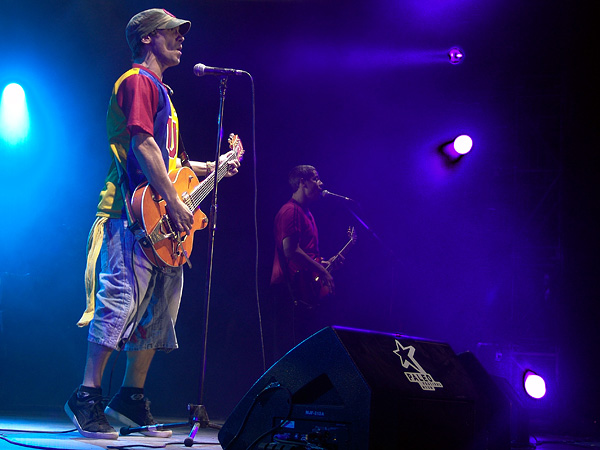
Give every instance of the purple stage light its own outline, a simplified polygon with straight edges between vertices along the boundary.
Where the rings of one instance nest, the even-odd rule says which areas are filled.
[[[464,57],[464,53],[460,48],[456,47],[452,47],[448,52],[448,55],[450,63],[454,65],[459,64],[463,61]]]
[[[460,155],[464,155],[470,151],[472,147],[473,143],[472,139],[467,135],[462,135],[457,137],[454,141],[453,147],[456,152]]]
[[[443,155],[446,160],[446,163],[451,165],[455,164],[465,156],[472,149],[473,143],[472,139],[466,135],[460,135],[454,139],[439,146],[438,151]]]
[[[545,380],[540,376],[534,372],[529,370],[524,373],[524,387],[527,394],[531,397],[536,399],[540,399],[545,396],[546,392],[546,387]]]

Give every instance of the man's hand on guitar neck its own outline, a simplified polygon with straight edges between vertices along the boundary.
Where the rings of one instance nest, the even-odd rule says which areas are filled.
[[[196,176],[201,177],[205,177],[211,174],[215,169],[215,165],[214,161],[198,162],[200,161],[189,161],[190,165]],[[224,177],[230,177],[236,175],[240,166],[240,161],[236,158],[231,158],[233,151],[233,149],[225,154],[220,156],[220,163],[222,163],[230,158],[233,159],[228,162],[228,170]]]
[[[219,157],[219,162],[218,166],[222,166],[225,162],[227,165],[227,172],[223,175],[226,177],[230,177],[236,175],[240,166],[244,151],[241,141],[237,135],[230,133],[228,140],[229,146],[231,150]],[[207,177],[217,169],[217,166],[214,161],[198,162],[200,161],[187,161],[197,177]],[[182,163],[178,160],[179,167]]]
[[[237,158],[232,158],[232,160],[228,162],[228,170],[225,176],[226,177],[230,177],[236,175],[238,172],[238,167],[239,169],[241,163],[240,162]],[[228,160],[235,152],[235,150],[230,150],[230,151],[223,155],[219,158],[221,164],[224,161]],[[214,171],[214,167],[213,165],[213,169]]]
[[[343,255],[338,253],[329,259],[327,260],[322,261],[322,263],[325,267],[327,271],[331,272],[338,269],[340,267],[344,264],[345,259]]]

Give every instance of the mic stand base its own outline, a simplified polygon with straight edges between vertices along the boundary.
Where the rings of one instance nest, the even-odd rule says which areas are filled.
[[[134,427],[122,427],[120,430],[120,435],[125,436],[137,432],[142,432],[150,430],[162,430],[190,426],[193,426],[188,436],[184,441],[184,445],[187,447],[191,447],[194,443],[195,436],[200,428],[205,428],[222,429],[221,425],[213,424],[210,423],[206,409],[204,405],[188,404],[188,421],[186,422],[164,423],[146,426]]]
[[[197,433],[200,428],[208,428],[219,429],[223,428],[219,425],[210,423],[208,415],[206,409],[204,405],[200,405],[188,404],[189,418],[189,423],[192,424],[192,428],[188,436],[184,441],[184,445],[187,447],[191,447],[193,445],[195,437]]]

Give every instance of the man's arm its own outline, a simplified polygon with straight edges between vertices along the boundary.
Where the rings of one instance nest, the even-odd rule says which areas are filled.
[[[152,136],[143,132],[135,134],[132,138],[133,150],[138,161],[144,173],[150,184],[165,201],[169,212],[169,217],[175,227],[180,231],[187,231],[191,230],[193,223],[193,214],[182,201],[179,196],[169,177],[163,161],[160,149]]]
[[[201,177],[205,177],[215,170],[215,165],[214,161],[201,162],[197,161],[189,161],[190,165],[196,176]],[[229,162],[228,173],[224,176],[228,177],[232,176],[238,173],[238,169],[241,163],[236,159],[233,160]],[[219,157],[221,162],[227,159],[233,151],[232,149],[231,151]],[[177,161],[177,166],[180,167],[182,166],[180,158]]]

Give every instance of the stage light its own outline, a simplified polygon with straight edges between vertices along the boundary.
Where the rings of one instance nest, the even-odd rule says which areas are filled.
[[[473,146],[473,142],[471,138],[467,135],[461,135],[450,141],[446,142],[438,147],[438,151],[445,157],[447,162],[452,164],[457,162],[468,153],[469,153]]]
[[[471,150],[473,143],[472,139],[467,135],[461,135],[456,138],[453,143],[453,147],[456,153],[460,155],[465,155]]]
[[[545,380],[540,376],[531,370],[527,370],[524,374],[523,379],[524,388],[527,394],[531,397],[535,399],[540,399],[545,396],[546,392],[546,387]]]
[[[30,121],[25,92],[19,84],[11,83],[4,88],[0,102],[0,139],[10,145],[16,145],[25,141],[29,132]]]
[[[460,48],[456,47],[452,47],[448,52],[448,55],[450,63],[454,65],[459,64],[463,61],[464,57],[464,53]]]

